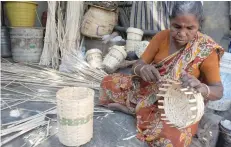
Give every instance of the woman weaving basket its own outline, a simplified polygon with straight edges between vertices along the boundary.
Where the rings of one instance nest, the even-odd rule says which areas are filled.
[[[146,49],[142,56],[132,68],[133,75],[141,77],[134,85],[133,76],[116,73],[117,74],[110,75],[104,78],[101,85],[100,98],[101,104],[110,108],[119,110],[136,116],[137,121],[136,121],[138,132],[137,137],[141,140],[146,141],[150,146],[157,147],[187,147],[190,145],[192,137],[197,131],[197,123],[181,130],[170,126],[160,119],[160,111],[157,106],[156,95],[158,92],[158,82],[164,78],[168,78],[181,81],[183,87],[190,87],[201,93],[205,100],[216,100],[222,98],[223,88],[220,78],[219,69],[219,61],[224,52],[222,47],[217,44],[209,37],[199,32],[199,28],[203,19],[203,10],[201,2],[183,2],[177,1],[174,7],[170,19],[171,25],[170,30],[164,30],[155,35]]]

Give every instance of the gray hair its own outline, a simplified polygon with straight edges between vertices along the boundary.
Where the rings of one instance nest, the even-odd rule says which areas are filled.
[[[200,27],[203,23],[204,19],[203,10],[203,6],[201,2],[199,1],[176,1],[173,7],[172,12],[170,16],[170,19],[172,19],[178,16],[178,15],[191,14],[195,15],[200,25]]]

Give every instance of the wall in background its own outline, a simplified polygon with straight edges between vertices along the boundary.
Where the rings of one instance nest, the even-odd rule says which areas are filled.
[[[42,13],[45,11],[47,11],[48,5],[46,1],[33,1],[37,3],[38,3],[37,13],[38,13],[40,21],[42,22],[41,17],[42,17]],[[35,26],[37,27],[41,27],[41,26],[36,16],[36,21]]]
[[[229,45],[230,39],[230,2],[226,1],[204,1],[203,6],[204,7],[205,21],[203,28],[203,32],[211,37],[218,43],[227,50]]]

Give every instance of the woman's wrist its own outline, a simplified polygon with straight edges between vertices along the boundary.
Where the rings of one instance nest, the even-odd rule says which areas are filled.
[[[210,95],[211,92],[209,86],[203,83],[202,84],[206,90],[207,91],[203,94],[202,94],[205,99],[208,99]]]

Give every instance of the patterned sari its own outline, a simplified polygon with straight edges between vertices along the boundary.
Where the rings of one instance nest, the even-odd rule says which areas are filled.
[[[186,128],[180,130],[169,126],[165,121],[161,120],[160,111],[157,106],[156,100],[156,95],[158,92],[158,85],[155,83],[146,82],[139,78],[134,79],[133,76],[117,73],[116,74],[110,75],[104,78],[101,85],[100,96],[100,102],[102,105],[106,105],[110,103],[118,103],[122,105],[127,107],[132,113],[136,114],[136,124],[138,132],[137,136],[139,140],[146,141],[152,147],[187,147],[190,145],[192,137],[196,132],[198,123],[192,125]],[[192,69],[199,66],[214,50],[216,50],[220,58],[223,54],[223,49],[210,38],[204,34],[198,33],[197,37],[186,45],[184,49],[177,52],[169,56],[156,65],[152,64],[154,66],[158,69],[162,77],[177,80],[180,78],[180,74],[184,71],[191,73]],[[200,77],[201,81],[203,81],[203,77]]]

